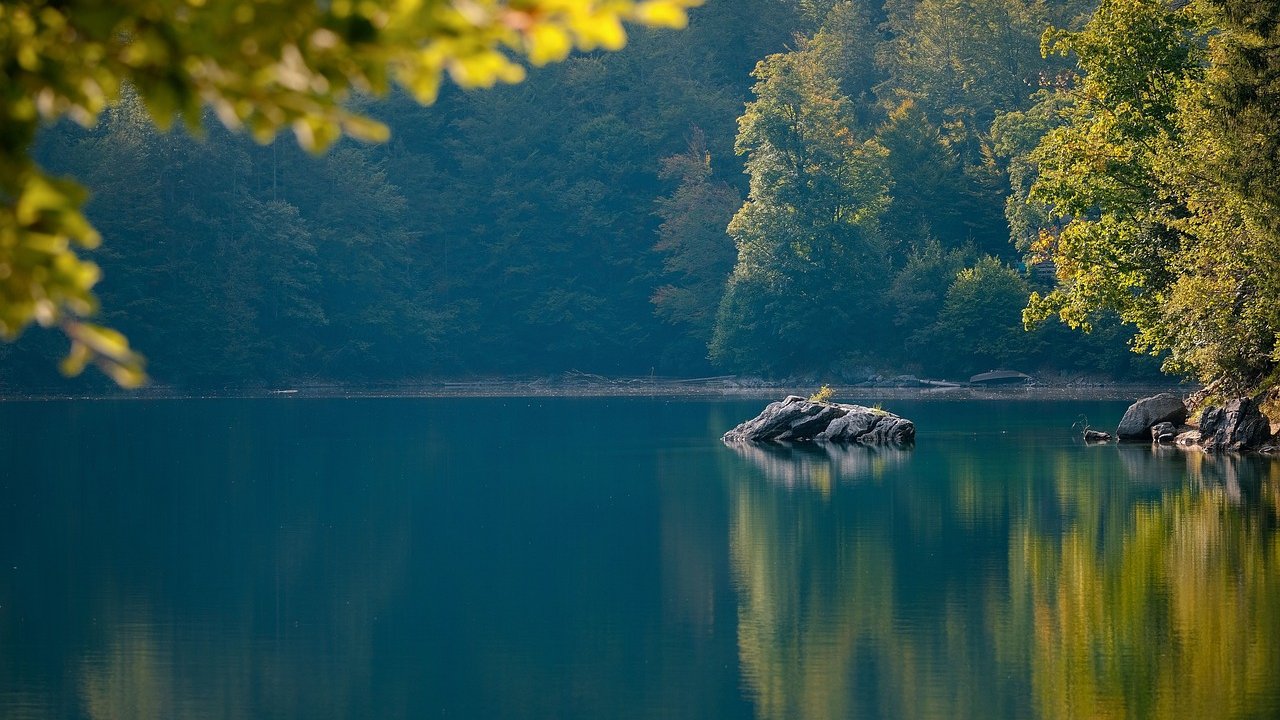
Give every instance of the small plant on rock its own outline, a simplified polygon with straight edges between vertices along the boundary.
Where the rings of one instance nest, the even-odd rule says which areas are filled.
[[[809,402],[818,403],[828,403],[834,394],[834,390],[829,385],[823,385],[820,389],[809,397]]]

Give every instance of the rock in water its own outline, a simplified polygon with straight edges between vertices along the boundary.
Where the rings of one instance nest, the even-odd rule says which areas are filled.
[[[1097,443],[1110,442],[1111,438],[1111,435],[1107,433],[1090,429],[1086,429],[1083,434],[1083,438],[1086,443]]]
[[[1179,433],[1174,440],[1175,444],[1181,447],[1198,447],[1201,439],[1200,431],[1192,429]]]
[[[792,395],[779,402],[772,403],[758,416],[737,426],[722,437],[726,442],[749,441],[791,442],[815,441],[907,445],[914,441],[915,430],[913,422],[884,411],[851,404],[810,402],[802,397]]]
[[[1151,441],[1150,429],[1158,423],[1169,422],[1179,426],[1184,422],[1188,414],[1186,407],[1178,396],[1168,393],[1162,394],[1138,400],[1127,409],[1115,433],[1121,441]]]
[[[1261,413],[1257,403],[1246,397],[1232,399],[1223,408],[1211,407],[1204,410],[1200,422],[1200,429],[1202,446],[1206,452],[1235,451],[1249,451],[1261,448],[1271,437],[1269,420]]]
[[[1163,422],[1155,424],[1151,429],[1151,438],[1154,443],[1165,444],[1174,442],[1178,433],[1177,426],[1170,422]]]

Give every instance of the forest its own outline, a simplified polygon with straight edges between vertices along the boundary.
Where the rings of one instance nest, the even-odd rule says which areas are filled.
[[[429,107],[403,92],[354,104],[391,130],[386,143],[344,139],[320,156],[287,137],[262,145],[211,120],[201,133],[157,130],[145,105],[128,92],[89,129],[66,120],[44,126],[33,146],[39,164],[90,189],[86,214],[102,235],[99,321],[126,334],[157,385],[183,388],[259,387],[312,382],[410,382],[432,378],[531,376],[576,370],[607,375],[693,376],[720,373],[849,381],[882,371],[956,378],[998,367],[1116,379],[1149,379],[1161,372],[1250,388],[1273,381],[1280,354],[1280,57],[1280,8],[1265,0],[712,0],[691,10],[687,30],[633,28],[625,50],[578,53],[553,66],[529,69],[524,83],[476,91],[445,85]],[[0,348],[0,384],[7,388],[108,387],[101,375],[65,380],[56,371],[67,340],[34,329]]]

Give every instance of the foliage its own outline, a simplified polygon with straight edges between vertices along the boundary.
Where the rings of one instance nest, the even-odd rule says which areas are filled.
[[[882,218],[883,222],[911,237],[940,237],[947,246],[953,247],[964,243],[966,239],[962,211],[954,204],[962,197],[960,162],[954,150],[947,144],[938,128],[932,124],[914,101],[906,100],[889,114],[889,118],[876,132],[877,141],[887,149],[889,174],[892,180],[891,200]]]
[[[730,228],[740,252],[719,310],[710,358],[725,368],[771,373],[822,370],[827,364],[894,363],[954,373],[994,361],[1054,364],[1054,356],[1044,352],[1044,333],[1024,334],[1017,325],[1031,286],[995,258],[1011,258],[1005,202],[1011,181],[1017,197],[1026,197],[1036,165],[1028,156],[1053,123],[1042,85],[1054,86],[1065,61],[1039,56],[1039,37],[1047,19],[1074,18],[1084,7],[1078,2],[1049,6],[1017,0],[926,0],[885,3],[886,21],[878,31],[867,29],[874,10],[865,2],[822,3],[826,16],[815,32],[788,54],[767,58],[757,71],[756,99],[740,120],[739,151],[746,153],[752,191]],[[1029,210],[1008,215],[1022,234],[1049,224]],[[1108,367],[1119,367],[1125,338],[1111,334]],[[956,275],[981,254],[994,256],[978,264],[959,282]],[[1056,341],[1068,346],[1076,341],[1059,334]],[[820,4],[807,3],[811,16]],[[874,72],[864,61],[876,58]],[[829,222],[856,216],[856,222]]]
[[[704,132],[699,128],[693,128],[687,152],[663,159],[660,178],[679,180],[679,185],[672,194],[658,199],[657,211],[662,220],[658,233],[659,241],[653,248],[664,255],[663,269],[666,275],[676,281],[660,286],[654,293],[652,301],[659,316],[671,323],[685,326],[690,336],[701,346],[705,346],[713,332],[716,308],[734,261],[733,245],[724,230],[742,201],[738,192],[727,183],[714,178]]]
[[[1083,30],[1075,33],[1060,31],[1046,33],[1046,49],[1061,53],[1076,52],[1084,76],[1071,93],[1062,124],[1047,133],[1031,156],[1040,169],[1031,196],[1050,207],[1052,216],[1066,220],[1060,233],[1043,233],[1034,249],[1052,257],[1063,285],[1044,299],[1034,298],[1030,313],[1033,318],[1056,312],[1070,325],[1087,329],[1089,312],[1099,307],[1115,307],[1123,319],[1140,327],[1151,326],[1153,310],[1172,279],[1168,269],[1171,256],[1179,250],[1180,236],[1165,220],[1184,212],[1181,202],[1161,191],[1156,178],[1156,152],[1171,140],[1176,90],[1199,67],[1190,18],[1184,12],[1170,12],[1160,0],[1115,0],[1104,3]]]
[[[1040,237],[1041,231],[1056,232],[1062,228],[1050,215],[1050,209],[1042,202],[1031,197],[1031,187],[1037,176],[1038,167],[1032,157],[1032,153],[1046,133],[1063,123],[1062,109],[1069,102],[1064,93],[1045,88],[1036,92],[1034,105],[1024,110],[1013,110],[1000,114],[993,123],[991,128],[993,153],[1006,162],[1010,191],[1005,203],[1005,216],[1008,226],[1009,238],[1016,249],[1033,261],[1042,260],[1032,253],[1032,248]]]
[[[268,383],[301,375],[304,369],[338,368],[347,344],[362,348],[359,365],[366,368],[380,363],[397,335],[413,339],[396,347],[403,352],[432,347],[428,303],[416,302],[411,258],[417,240],[405,228],[406,202],[381,171],[354,147],[341,147],[325,158],[313,158],[289,144],[260,149],[221,129],[212,127],[200,142],[181,132],[157,132],[135,98],[128,96],[89,134],[70,131],[50,134],[40,147],[41,160],[52,167],[74,166],[84,181],[100,188],[85,210],[111,242],[93,256],[108,272],[100,290],[106,303],[105,318],[153,350],[150,361],[159,382],[200,386],[229,383],[245,377]],[[19,368],[30,372],[34,359]]]
[[[936,122],[949,117],[976,131],[984,130],[998,110],[1022,105],[1045,64],[1038,54],[1038,39],[1047,22],[1042,4],[1015,0],[887,0],[885,7],[893,39],[882,47],[879,60],[892,80],[881,91],[884,96],[899,98],[914,97],[927,104],[928,113]]]
[[[1198,375],[1204,380],[1219,378],[1234,386],[1264,383],[1280,364],[1280,219],[1280,195],[1274,183],[1280,168],[1275,129],[1280,123],[1280,9],[1273,4],[1242,0],[1212,0],[1202,3],[1203,23],[1209,27],[1208,66],[1203,83],[1190,86],[1180,101],[1177,118],[1184,141],[1161,167],[1163,181],[1185,199],[1191,217],[1176,219],[1174,226],[1191,238],[1185,258],[1180,261],[1159,340],[1168,347],[1173,368]]]
[[[684,277],[664,272],[656,203],[680,188],[658,177],[663,159],[686,150],[693,126],[705,128],[707,149],[716,160],[706,184],[738,192],[741,166],[731,151],[734,122],[749,88],[745,59],[783,48],[795,19],[773,0],[713,4],[694,10],[687,33],[639,29],[622,52],[579,55],[531,73],[526,82],[476,94],[447,90],[430,109],[397,91],[384,101],[362,100],[354,108],[394,128],[394,139],[381,145],[343,141],[319,158],[283,138],[263,147],[210,121],[199,141],[187,132],[158,133],[139,103],[123,98],[90,130],[65,121],[48,127],[37,140],[37,160],[53,173],[68,173],[96,191],[85,211],[106,241],[87,257],[103,267],[101,322],[118,328],[149,353],[148,371],[157,384],[197,389],[323,382],[403,383],[440,375],[549,373],[574,368],[614,374],[707,373],[706,340],[657,316],[651,298],[661,285],[688,286]],[[29,332],[20,343],[0,345],[0,382],[15,389],[68,387],[54,370],[60,336]],[[690,232],[733,252],[724,228],[737,205],[726,197],[716,214],[691,201]],[[243,220],[274,202],[289,206],[249,233]],[[92,374],[70,385],[91,393],[108,388]],[[518,133],[510,118],[523,118]]]
[[[809,396],[808,401],[812,403],[828,403],[834,394],[834,390],[830,386],[823,384],[819,390]]]
[[[626,41],[623,21],[682,27],[691,0],[524,0],[520,2],[431,0],[390,4],[285,0],[233,4],[178,0],[131,0],[110,3],[21,1],[0,7],[0,51],[6,69],[0,84],[0,248],[0,334],[12,340],[33,322],[62,328],[73,344],[63,369],[73,374],[93,360],[124,386],[143,381],[141,361],[119,333],[80,321],[98,307],[92,289],[99,277],[98,267],[75,252],[97,247],[100,237],[80,211],[87,195],[75,183],[49,176],[32,161],[31,149],[39,124],[67,116],[88,127],[131,86],[161,129],[181,117],[192,130],[200,128],[207,105],[228,128],[245,128],[263,143],[288,127],[306,149],[324,149],[344,134],[371,140],[386,139],[387,128],[348,108],[353,93],[385,94],[394,80],[423,104],[435,101],[443,73],[467,88],[521,80],[525,73],[518,57],[539,65],[564,59],[572,49],[620,49]]]
[[[887,259],[876,223],[885,203],[886,184],[881,169],[882,149],[873,142],[860,140],[850,131],[849,104],[820,54],[811,50],[767,57],[756,67],[755,99],[739,121],[738,152],[746,155],[751,182],[749,197],[728,227],[738,247],[738,260],[721,303],[711,347],[711,360],[736,369],[774,371],[795,366],[806,358],[835,358],[852,337],[871,335],[877,319],[874,304],[840,302],[857,288],[863,293],[884,281]]]
[[[1037,349],[1022,327],[1021,313],[1030,292],[1027,284],[1018,274],[995,258],[987,256],[981,259],[972,267],[961,270],[947,290],[944,302],[932,331],[932,338],[936,347],[948,349],[946,356],[936,361],[937,365],[966,374],[1003,367],[1017,366],[1030,359]]]
[[[1244,0],[1207,0],[1174,7],[1158,0],[1107,0],[1080,32],[1053,31],[1045,36],[1048,50],[1075,53],[1083,78],[1063,92],[1056,127],[1046,133],[1031,156],[1037,173],[1029,199],[1046,207],[1061,226],[1045,228],[1033,249],[1054,262],[1061,285],[1044,296],[1035,296],[1026,316],[1033,321],[1055,314],[1074,327],[1089,328],[1091,314],[1110,309],[1138,329],[1137,348],[1168,353],[1166,368],[1244,387],[1267,375],[1278,362],[1277,335],[1280,331],[1280,282],[1275,261],[1280,245],[1280,204],[1271,183],[1280,167],[1268,144],[1280,119],[1276,77],[1280,77],[1280,46],[1275,5]]]
[[[927,238],[909,252],[902,266],[895,275],[888,290],[888,299],[893,309],[892,319],[898,334],[902,339],[901,349],[905,357],[929,357],[936,340],[934,332],[938,316],[942,309],[947,293],[958,273],[972,261],[972,253],[964,249],[946,250],[937,239]]]
[[[96,192],[84,210],[106,242],[84,258],[102,266],[102,319],[148,349],[150,373],[161,383],[193,387],[320,381],[404,382],[431,375],[550,373],[572,368],[612,374],[706,373],[710,358],[728,370],[851,378],[887,367],[952,374],[989,361],[963,355],[946,323],[971,321],[957,309],[940,318],[957,274],[988,254],[1006,265],[1069,223],[1029,190],[1042,171],[1035,146],[1066,123],[1073,85],[1065,58],[1037,56],[1042,21],[1077,29],[1086,1],[1043,3],[966,0],[876,3],[865,0],[743,0],[708,4],[691,11],[689,32],[637,30],[623,52],[580,54],[530,74],[525,83],[474,94],[445,89],[429,110],[403,89],[382,100],[349,94],[343,112],[374,118],[396,132],[384,145],[338,141],[323,158],[281,140],[259,147],[226,130],[208,110],[200,132],[156,133],[144,97],[126,91],[91,130],[63,121],[49,125],[36,141],[37,158],[52,173],[70,173]],[[1133,373],[1143,360],[1125,352],[1129,330],[1106,311],[1087,315],[1094,334],[1079,338],[1057,323],[997,342],[1026,368]],[[56,337],[34,333],[18,345],[1,345],[7,384],[45,384]],[[974,292],[973,316],[1003,317],[1009,293]],[[1048,294],[1047,265],[1029,274],[1005,268],[1031,289]],[[983,36],[1005,11],[1015,16],[1005,45]],[[1187,293],[1186,316],[1207,324],[1196,313],[1218,307]],[[749,70],[758,63],[755,97],[750,100]]]

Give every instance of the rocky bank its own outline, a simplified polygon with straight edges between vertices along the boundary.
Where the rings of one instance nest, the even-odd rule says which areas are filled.
[[[1280,452],[1280,435],[1274,432],[1271,420],[1262,412],[1262,397],[1236,397],[1220,405],[1208,405],[1195,418],[1183,399],[1169,392],[1137,400],[1126,411],[1115,433],[1121,442],[1145,442],[1166,444],[1213,453],[1220,452],[1254,452],[1270,454]]]

